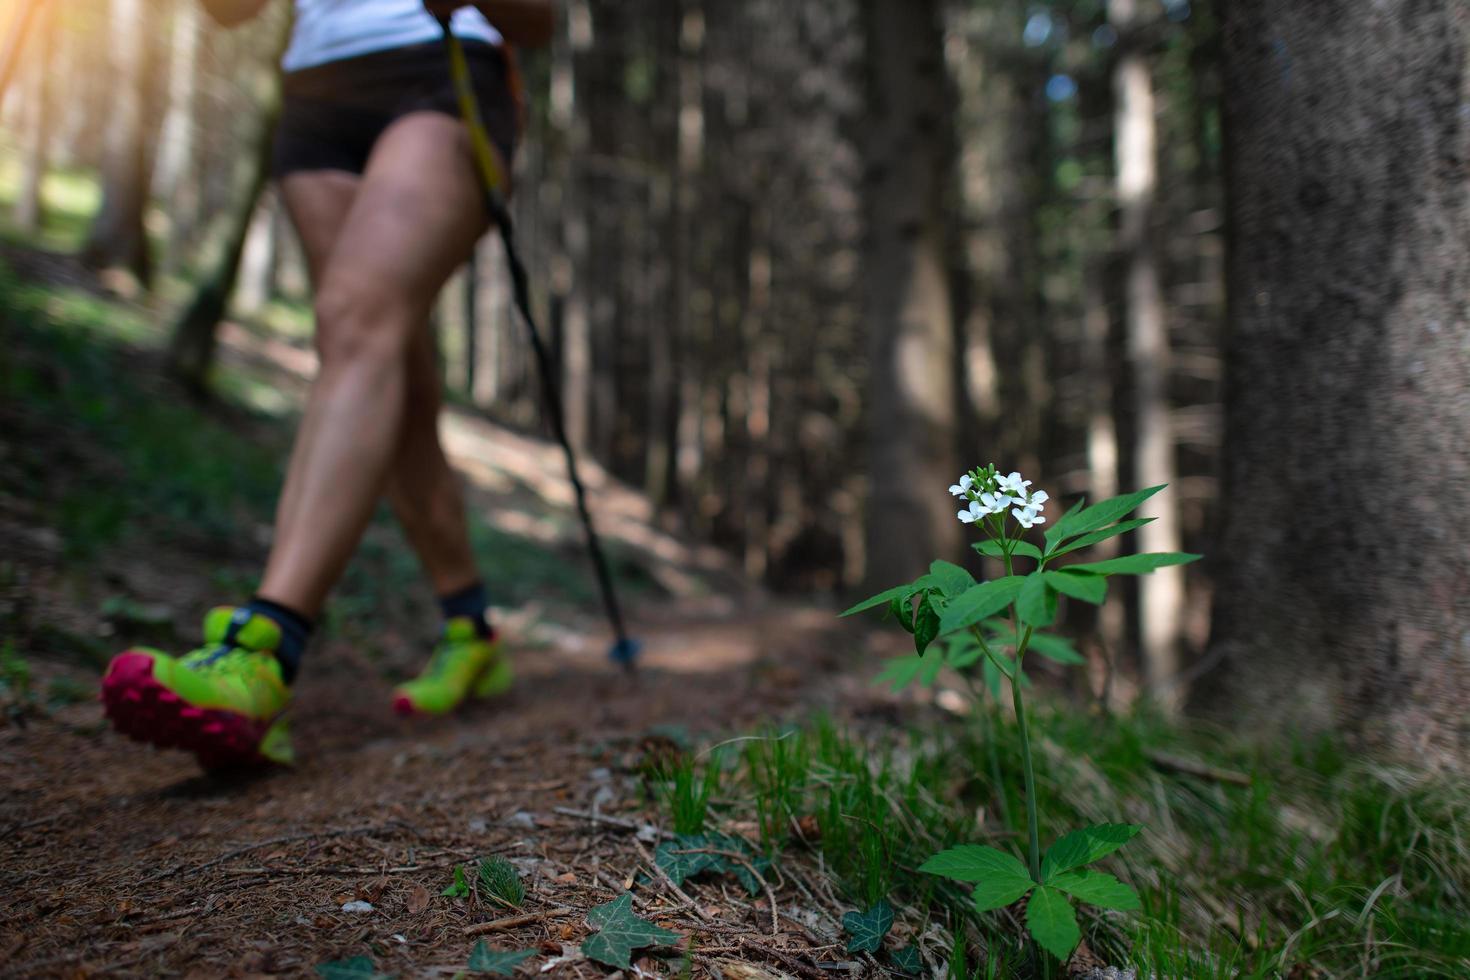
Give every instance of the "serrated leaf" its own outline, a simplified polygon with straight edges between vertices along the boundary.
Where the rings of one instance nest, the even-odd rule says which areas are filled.
[[[993,539],[987,539],[973,545],[974,550],[988,557],[1000,559],[1004,559],[1004,550],[999,542]],[[1012,554],[1034,559],[1039,561],[1042,557],[1041,551],[1034,545],[1025,541],[1015,541]]]
[[[487,973],[500,976],[511,976],[516,966],[537,953],[534,949],[503,951],[490,949],[485,940],[479,940],[472,950],[467,967],[467,971]]]
[[[1074,515],[1070,513],[1057,524],[1057,541],[1084,534],[1114,523],[1130,513],[1152,496],[1164,489],[1166,485],[1158,485],[1146,489],[1108,499],[1086,508]]]
[[[1133,888],[1107,873],[1091,870],[1077,869],[1056,874],[1048,881],[1049,885],[1065,892],[1080,900],[1102,908],[1125,910],[1134,910],[1140,907],[1139,896]]]
[[[1017,858],[996,848],[982,845],[967,844],[958,846],[936,853],[920,866],[919,871],[965,882],[978,882],[998,877],[1020,877],[1030,881],[1028,870]]]
[[[357,956],[348,959],[319,963],[313,968],[317,975],[327,980],[392,980],[392,976],[378,971],[368,956]]]
[[[1141,825],[1123,824],[1102,824],[1073,831],[1058,839],[1047,851],[1043,859],[1042,874],[1043,880],[1049,882],[1055,875],[1093,862],[1119,849],[1142,830]]]
[[[582,953],[597,962],[623,969],[630,968],[632,951],[648,947],[674,944],[682,938],[679,934],[633,915],[631,905],[631,895],[625,892],[610,902],[595,907],[588,912],[587,923],[598,931],[581,943]]]
[[[916,653],[922,656],[938,634],[940,623],[940,617],[933,607],[930,594],[926,592],[917,605],[914,617],[914,637]]]
[[[1025,578],[1016,599],[1016,610],[1021,622],[1036,627],[1045,627],[1055,621],[1057,609],[1056,590],[1049,586],[1042,572],[1034,572]]]
[[[1056,889],[1043,885],[1037,887],[1027,904],[1026,917],[1028,930],[1039,945],[1064,963],[1076,947],[1081,937],[1075,914],[1066,895]]]
[[[940,633],[944,634],[976,624],[1004,609],[1016,596],[1024,579],[1020,576],[1008,576],[978,584],[950,601],[941,615]]]
[[[978,883],[972,892],[972,900],[977,911],[984,912],[1008,906],[1026,894],[1035,884],[1028,876],[1024,881],[1015,879],[1000,879]]]
[[[462,866],[455,865],[452,882],[441,892],[441,896],[458,898],[469,896],[470,890]]]
[[[1058,592],[1092,604],[1101,604],[1106,598],[1107,586],[1106,577],[1094,574],[1080,574],[1069,571],[1047,571],[1043,573],[1046,582]]]
[[[1186,564],[1196,561],[1202,557],[1198,554],[1182,553],[1146,553],[1120,557],[1097,562],[1066,566],[1069,571],[1087,572],[1098,575],[1119,574],[1147,574],[1161,567]]]
[[[912,976],[918,976],[924,967],[920,952],[917,947],[910,945],[897,950],[889,951],[888,958],[893,971],[903,975]]]
[[[1154,521],[1157,518],[1137,518],[1121,522],[1115,525],[1085,534],[1050,552],[1047,557],[1050,559],[1074,552],[1136,529]]]
[[[840,618],[851,615],[891,602],[896,599],[900,600],[916,592],[913,582],[891,588],[868,598],[856,604],[839,614]]]
[[[852,911],[843,915],[842,924],[850,937],[846,948],[848,952],[863,952],[876,953],[881,947],[882,941],[894,923],[894,910],[886,900],[881,900],[863,913]]]
[[[931,565],[929,575],[940,594],[947,598],[952,598],[966,591],[975,584],[975,580],[969,571],[958,565],[942,560],[936,560]]]

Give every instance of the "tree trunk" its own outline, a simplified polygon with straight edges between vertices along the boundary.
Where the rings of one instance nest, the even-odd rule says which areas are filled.
[[[958,550],[960,525],[946,487],[956,479],[953,378],[954,336],[946,273],[943,194],[950,156],[946,86],[937,0],[867,0],[865,7],[869,115],[866,121],[865,274],[870,356],[870,492],[867,510],[867,576],[871,583],[888,585],[915,575],[937,557],[951,556]]]
[[[34,233],[42,226],[42,207],[41,186],[47,169],[50,132],[51,73],[53,68],[52,49],[55,39],[56,11],[43,2],[35,2],[41,9],[35,14],[34,39],[27,52],[28,68],[22,110],[21,152],[20,157],[21,173],[13,210],[13,219],[17,227],[24,231]]]
[[[1470,473],[1470,196],[1465,168],[1470,156],[1470,19],[1461,0],[1384,4],[1329,3],[1324,0],[1233,0],[1223,4],[1227,196],[1229,220],[1227,374],[1223,532],[1214,557],[1217,582],[1210,661],[1218,665],[1195,690],[1196,705],[1247,723],[1311,730],[1335,728],[1422,762],[1470,763]]]
[[[239,313],[258,314],[272,298],[275,292],[274,282],[277,259],[277,237],[276,206],[273,194],[261,193],[248,228],[241,257],[238,281],[232,304]]]
[[[112,38],[112,76],[115,80],[107,130],[102,202],[80,255],[84,263],[96,269],[114,267],[126,270],[145,288],[151,283],[152,266],[144,220],[150,186],[148,140],[150,127],[146,107],[151,86],[150,77],[152,59],[148,57],[148,19],[143,0],[111,0],[109,24]]]
[[[198,0],[181,0],[174,7],[167,94],[168,105],[161,132],[159,154],[153,182],[154,193],[166,203],[169,220],[168,246],[162,261],[166,270],[175,271],[185,263],[187,246],[194,237],[199,199],[199,178],[194,166],[197,133],[195,120],[199,71],[199,49],[201,8]]]
[[[1114,71],[1116,185],[1120,225],[1119,236],[1125,267],[1125,332],[1133,395],[1134,447],[1132,473],[1138,488],[1175,482],[1175,470],[1168,395],[1169,347],[1159,269],[1152,229],[1157,183],[1156,123],[1152,76],[1144,53],[1128,40]],[[1178,709],[1179,646],[1183,615],[1184,583],[1182,567],[1165,567],[1139,580],[1139,640],[1145,689],[1166,711]],[[1155,495],[1139,513],[1155,520],[1137,532],[1140,551],[1181,551],[1179,524],[1173,495]],[[1137,0],[1110,0],[1109,20],[1125,40],[1136,34],[1139,13]]]

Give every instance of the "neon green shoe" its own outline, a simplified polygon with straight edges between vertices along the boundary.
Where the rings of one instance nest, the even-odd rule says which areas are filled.
[[[274,652],[281,638],[278,626],[270,620],[242,608],[220,607],[210,611],[205,620],[205,645],[178,660],[151,648],[133,648],[115,656],[104,677],[101,696],[108,716],[120,732],[162,748],[180,748],[194,752],[205,769],[272,763],[288,765],[295,761],[284,713],[291,695]]]
[[[440,715],[455,710],[467,696],[486,697],[505,692],[511,685],[514,672],[498,638],[485,639],[479,635],[472,619],[462,617],[449,620],[426,668],[418,677],[399,686],[394,691],[393,710],[400,715]]]

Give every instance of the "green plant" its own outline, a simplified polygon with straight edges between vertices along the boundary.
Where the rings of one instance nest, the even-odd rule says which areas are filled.
[[[1004,563],[1005,576],[978,583],[964,567],[935,560],[928,574],[858,603],[842,615],[884,606],[914,638],[916,654],[891,661],[878,678],[898,689],[914,682],[931,686],[945,666],[962,672],[979,712],[981,693],[973,678],[977,670],[994,695],[1009,681],[1019,741],[1027,825],[1027,864],[992,846],[966,845],[936,854],[920,870],[974,885],[973,904],[979,912],[1004,907],[1028,895],[1025,924],[1038,945],[1065,961],[1081,938],[1072,899],[1105,908],[1137,909],[1139,900],[1133,889],[1107,874],[1084,867],[1117,849],[1142,828],[1126,824],[1102,824],[1065,834],[1043,853],[1040,842],[1035,769],[1025,703],[1025,657],[1029,651],[1062,663],[1080,663],[1081,658],[1064,638],[1041,632],[1056,622],[1059,596],[1099,605],[1105,600],[1110,575],[1140,574],[1196,560],[1199,556],[1181,553],[1140,554],[1058,567],[1056,560],[1149,523],[1150,518],[1123,519],[1164,486],[1154,487],[1087,506],[1081,500],[1044,534],[1044,549],[1025,539],[1026,532],[1047,522],[1043,512],[1050,497],[1016,472],[1001,476],[993,464],[965,473],[949,491],[967,505],[957,518],[985,532],[975,551]],[[1018,574],[1017,561],[1032,562],[1030,573]],[[956,637],[944,644],[935,644],[942,637]]]
[[[478,875],[480,887],[484,894],[493,901],[508,908],[519,908],[525,902],[526,890],[515,867],[507,860],[499,856],[480,860],[478,867]]]
[[[714,764],[705,765],[703,776],[696,774],[693,756],[682,752],[675,760],[665,766],[659,782],[659,792],[670,809],[675,833],[681,835],[696,835],[704,830],[707,818],[710,798],[719,785],[720,767]]]

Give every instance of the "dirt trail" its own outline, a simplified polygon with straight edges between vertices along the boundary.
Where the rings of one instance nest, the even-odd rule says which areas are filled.
[[[528,884],[533,922],[485,937],[501,948],[538,947],[543,965],[586,937],[585,910],[615,896],[647,862],[648,847],[625,827],[662,819],[639,775],[649,757],[670,751],[668,725],[697,734],[745,733],[755,726],[853,703],[855,682],[838,676],[861,639],[840,631],[830,611],[778,606],[742,581],[730,562],[708,549],[690,547],[658,527],[646,500],[588,466],[599,521],[622,555],[656,585],[631,610],[645,649],[637,676],[627,677],[610,664],[596,606],[531,602],[504,615],[520,681],[510,695],[437,721],[401,722],[390,713],[388,670],[410,668],[427,652],[400,638],[386,665],[338,637],[311,650],[292,712],[299,765],[246,778],[202,775],[190,756],[145,748],[113,734],[92,699],[0,725],[0,976],[304,975],[322,961],[367,954],[385,974],[427,977],[465,964],[474,941],[463,928],[505,913],[439,896],[457,863],[496,853],[513,859]],[[189,622],[214,598],[207,572],[223,559],[184,544],[103,556],[82,572],[64,562],[56,534],[34,522],[35,509],[15,499],[4,531],[29,623],[76,634],[95,629],[98,598],[120,589],[142,602],[165,601],[179,623]],[[457,413],[446,421],[446,444],[471,484],[472,505],[492,527],[564,556],[572,575],[587,575],[556,449]],[[634,890],[637,910],[697,938],[697,975],[741,974],[737,961],[763,964],[768,973],[816,976],[815,958],[839,958],[832,921],[813,911],[797,921],[791,895],[778,888],[776,929],[767,897],[751,900],[716,886],[693,886],[699,908],[657,885]],[[311,359],[295,349],[232,328],[224,335],[226,359],[272,373],[279,390],[299,389]],[[38,686],[57,677],[96,681],[73,657],[53,656],[28,648]],[[602,976],[606,969],[573,956],[549,969],[550,975]],[[433,624],[389,622],[396,637],[414,636]],[[233,568],[249,569],[259,548],[228,556]],[[357,898],[371,903],[371,912],[343,912]]]

